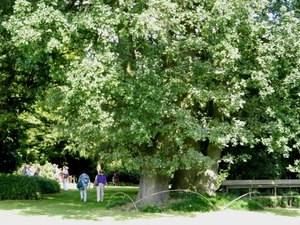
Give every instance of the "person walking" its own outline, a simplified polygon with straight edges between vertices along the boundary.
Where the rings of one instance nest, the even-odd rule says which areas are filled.
[[[87,175],[85,171],[79,176],[79,177],[77,185],[77,187],[80,191],[80,195],[81,201],[86,202],[87,200],[87,187],[90,181],[90,178],[88,174]]]
[[[69,174],[68,169],[70,169],[66,166],[63,166],[62,175],[63,188],[66,192],[68,189],[68,180]]]
[[[115,186],[118,186],[119,182],[119,176],[120,174],[118,170],[116,169],[115,169],[113,174],[114,182],[113,182]]]
[[[28,175],[27,174],[28,167],[27,164],[24,164],[22,171],[23,176],[24,175]]]
[[[53,179],[57,181],[58,182],[60,182],[60,171],[57,165],[55,164],[53,164]]]
[[[40,176],[40,167],[38,166],[35,171],[34,174],[34,176]]]
[[[101,168],[98,173],[98,175],[96,175],[95,180],[99,181],[98,182],[98,185],[96,186],[97,196],[97,202],[103,202],[104,198],[104,189],[106,185],[108,187],[107,179],[105,175],[104,176],[103,171]]]
[[[33,176],[34,174],[32,170],[32,165],[28,165],[27,167],[26,174],[28,176]]]

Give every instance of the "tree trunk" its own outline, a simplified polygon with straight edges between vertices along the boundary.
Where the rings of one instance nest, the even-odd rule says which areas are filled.
[[[147,205],[161,205],[166,203],[168,199],[169,195],[168,188],[169,190],[168,184],[169,186],[169,180],[167,175],[161,175],[159,172],[153,173],[153,169],[149,170],[151,169],[144,167],[142,169],[141,167],[141,172],[139,185],[138,198],[136,202],[137,206],[139,207]]]
[[[174,180],[172,185],[172,189],[187,189],[200,192],[206,193],[210,195],[215,195],[216,189],[217,189],[216,184],[218,176],[218,167],[219,169],[218,161],[221,156],[221,149],[215,145],[211,143],[209,143],[206,149],[206,156],[210,157],[210,159],[214,160],[214,164],[208,169],[204,171],[200,171],[196,169],[188,170],[177,170],[174,174]],[[212,103],[212,117],[218,119],[219,123],[223,122],[223,118],[221,114],[216,107]],[[191,140],[187,140],[187,144],[192,147],[199,152],[199,144],[196,142]]]
[[[195,191],[200,192],[206,193],[210,195],[214,195],[216,190],[216,186],[218,170],[218,161],[220,157],[221,153],[221,150],[217,147],[212,144],[209,144],[207,152],[207,157],[208,155],[211,159],[215,160],[215,163],[208,169],[204,171],[200,171],[196,169],[188,170],[177,170],[174,174],[174,178],[172,186],[172,189],[187,189]]]
[[[221,153],[221,149],[216,146],[215,145],[210,143],[208,146],[207,155],[208,156],[215,161],[211,168],[210,168],[203,172],[199,173],[199,178],[201,182],[200,182],[202,185],[201,190],[210,195],[215,195],[216,189],[217,189],[216,184],[218,176],[218,167],[219,169],[218,160],[220,159]]]

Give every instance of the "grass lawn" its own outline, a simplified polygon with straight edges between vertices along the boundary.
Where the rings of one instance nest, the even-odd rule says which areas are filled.
[[[31,216],[36,215],[59,216],[65,219],[88,220],[93,220],[101,215],[103,217],[112,216],[116,216],[116,209],[110,209],[109,205],[113,205],[117,202],[130,201],[129,196],[135,202],[138,189],[134,187],[110,187],[105,189],[104,201],[100,203],[96,201],[96,189],[90,188],[87,195],[87,202],[81,202],[79,191],[76,189],[70,189],[66,191],[61,190],[62,193],[45,195],[41,200],[10,200],[0,201],[0,210],[20,210],[20,214]],[[129,209],[119,210],[118,215],[119,219],[129,219],[138,215],[135,211],[136,208],[128,206]]]
[[[112,218],[116,221],[127,221],[133,219],[158,218],[162,216],[175,217],[181,216],[186,217],[192,217],[194,213],[186,213],[178,211],[170,211],[162,213],[147,213],[137,212],[131,200],[135,201],[137,196],[138,188],[136,187],[110,187],[105,190],[105,197],[104,202],[97,203],[96,198],[96,190],[92,188],[88,190],[88,198],[87,202],[81,202],[79,192],[77,189],[70,189],[67,191],[62,191],[58,194],[45,195],[42,200],[10,200],[0,201],[0,210],[9,211],[18,211],[18,215],[29,217],[36,216],[58,217],[64,220],[70,220],[99,221],[104,218]],[[277,215],[296,218],[300,217],[300,209],[284,209],[266,209],[259,214]],[[226,199],[219,196],[219,197],[212,199],[215,206],[220,208],[228,203],[231,199]],[[243,207],[244,202],[241,200],[235,202],[230,209],[239,210],[241,209],[245,211]],[[123,202],[127,202],[126,204],[122,205]]]

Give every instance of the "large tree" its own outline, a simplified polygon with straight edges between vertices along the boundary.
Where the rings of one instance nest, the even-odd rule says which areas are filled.
[[[290,111],[285,117],[291,119],[296,123],[283,125],[292,129],[286,133],[280,127],[280,117],[270,112],[283,113],[282,108],[276,108],[274,102],[282,104],[279,96],[274,93],[274,89],[290,90],[288,86],[280,86],[282,82],[294,73],[293,70],[282,73],[275,62],[279,59],[276,54],[286,54],[287,48],[282,48],[276,40],[288,38],[280,30],[287,26],[297,27],[289,21],[283,26],[269,15],[269,2],[243,1],[224,1],[197,2],[143,1],[136,3],[129,1],[104,3],[95,1],[78,20],[82,33],[91,38],[83,41],[86,45],[85,59],[73,64],[74,68],[69,74],[70,86],[66,88],[67,97],[66,104],[71,105],[69,115],[75,129],[71,131],[84,144],[87,137],[92,148],[99,150],[102,157],[122,158],[126,166],[139,166],[141,170],[141,179],[138,199],[143,199],[151,194],[167,189],[169,173],[176,170],[180,177],[177,186],[191,188],[213,194],[215,190],[215,185],[221,149],[228,145],[247,145],[252,146],[261,141],[271,151],[281,150],[289,144],[280,137],[288,133],[291,137],[284,140],[294,141],[297,137],[296,122],[295,112]],[[163,203],[168,196],[164,193],[146,200],[156,204]],[[297,108],[290,101],[294,101],[294,96],[288,96],[289,101],[285,102],[284,107]],[[110,143],[109,148],[103,148],[101,142]],[[289,58],[289,64],[298,62]],[[77,120],[73,118],[75,108]]]
[[[24,114],[30,115],[33,111],[32,107],[37,99],[43,99],[48,88],[62,83],[64,74],[64,67],[68,61],[66,56],[68,52],[68,38],[69,28],[66,20],[59,10],[53,8],[55,1],[8,1],[2,0],[0,14],[0,68],[1,66],[0,77],[1,84],[0,91],[1,96],[0,101],[0,172],[13,172],[22,163],[21,159],[27,160],[27,154],[31,154],[32,149],[25,143],[32,137],[28,137],[28,129],[32,127],[33,123],[24,118]]]
[[[189,188],[214,194],[218,163],[222,149],[227,146],[245,145],[252,146],[260,142],[270,151],[280,151],[287,155],[292,148],[298,148],[299,105],[296,100],[299,88],[298,63],[299,46],[297,38],[299,20],[289,11],[282,11],[280,18],[275,20],[269,13],[270,1],[244,1],[240,0],[228,1],[192,1],[144,0],[136,2],[130,1],[93,1],[85,5],[71,1],[66,8],[61,1],[49,0],[40,1],[34,8],[26,1],[19,0],[16,7],[17,11],[4,26],[11,32],[14,45],[29,52],[35,61],[61,50],[63,59],[69,58],[64,64],[60,58],[52,58],[51,62],[43,62],[52,66],[51,75],[66,75],[67,81],[66,85],[53,88],[49,93],[50,98],[62,93],[59,106],[67,133],[74,144],[69,151],[80,151],[82,155],[98,153],[103,161],[121,159],[127,168],[140,168],[141,175],[138,199],[140,204],[161,204],[167,201],[169,177],[176,170],[175,176],[180,175],[182,180],[175,179],[178,188]],[[29,37],[19,31],[28,30]]]

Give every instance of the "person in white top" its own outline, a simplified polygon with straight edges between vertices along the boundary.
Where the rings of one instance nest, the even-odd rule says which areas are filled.
[[[63,188],[66,192],[68,189],[68,181],[69,173],[68,169],[70,169],[66,166],[63,166],[62,175]]]

